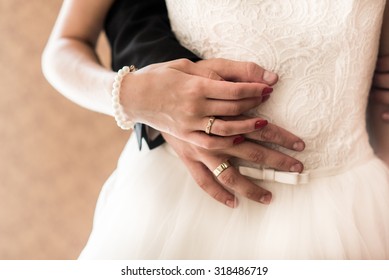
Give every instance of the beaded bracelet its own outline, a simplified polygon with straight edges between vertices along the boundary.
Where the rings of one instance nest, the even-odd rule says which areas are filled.
[[[120,103],[120,94],[121,84],[124,77],[129,73],[134,72],[137,70],[135,66],[131,64],[130,68],[129,66],[125,66],[121,69],[118,72],[114,79],[112,93],[112,104],[114,113],[114,117],[119,127],[124,130],[128,130],[134,127],[135,123],[133,121],[129,120]]]

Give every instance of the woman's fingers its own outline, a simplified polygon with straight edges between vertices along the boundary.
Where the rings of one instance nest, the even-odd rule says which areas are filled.
[[[252,62],[247,62],[237,61],[219,58],[202,60],[194,63],[187,59],[178,59],[169,63],[169,67],[182,71],[188,74],[199,76],[210,79],[219,80],[227,80],[235,82],[262,83],[271,86],[275,84],[278,80],[278,75],[268,70],[266,70],[260,66]]]
[[[246,139],[248,139],[275,144],[295,151],[301,151],[305,149],[305,144],[303,140],[286,130],[282,128],[270,123],[266,120],[259,118],[248,118],[244,117],[232,118],[216,118],[211,121],[212,117],[205,117],[198,127],[198,131],[191,135],[191,142],[204,148],[209,149],[225,149],[241,143]],[[207,128],[210,135],[203,133],[207,131]]]
[[[183,140],[208,150],[217,150],[233,148],[237,145],[249,139],[256,140],[273,144],[284,147],[288,149],[300,152],[305,149],[305,144],[303,140],[287,131],[279,127],[269,123],[261,119],[257,121],[253,125],[252,121],[228,121],[227,129],[223,128],[222,120],[216,118],[211,128],[212,135],[207,135],[204,131],[206,127],[205,123],[202,131],[194,131],[189,133],[188,137],[181,138]],[[248,131],[257,130],[254,132],[246,133],[243,131]],[[239,134],[234,134],[240,132]]]
[[[225,59],[218,58],[216,59],[202,60],[196,63],[199,65],[212,69],[220,75],[223,79],[238,82],[250,82],[263,83],[271,86],[275,84],[278,80],[278,75],[270,71],[264,69],[258,65],[252,62],[245,62],[229,60]]]
[[[238,100],[248,98],[259,98],[272,92],[272,87],[261,78],[249,78],[249,76],[254,76],[260,72],[263,74],[264,70],[260,67],[253,63],[238,62],[221,59],[211,60],[212,61],[217,61],[218,68],[210,68],[212,64],[209,59],[205,61],[209,62],[209,67],[203,67],[206,63],[201,64],[201,66],[186,59],[179,59],[169,63],[169,68],[200,78],[194,80],[192,86],[195,92],[203,94],[207,98],[211,99],[230,100]],[[241,79],[234,79],[234,81],[229,80],[227,81],[221,77],[219,72],[226,67],[231,67],[235,69],[230,71],[236,73],[236,78],[238,75],[238,71],[242,71]],[[256,68],[261,69],[257,71],[247,70],[247,65],[256,65]],[[235,64],[240,65],[239,70],[233,67]]]
[[[219,74],[210,68],[208,67],[201,67],[195,63],[187,59],[179,59],[169,62],[161,63],[160,65],[164,64],[169,66],[169,68],[175,69],[184,73],[209,79],[214,80],[222,81],[223,79]]]
[[[235,135],[248,134],[252,132],[263,128],[268,125],[268,121],[260,118],[240,119],[229,119],[231,120],[217,118],[213,120],[213,121],[208,132],[214,135],[223,136],[231,136]],[[209,124],[210,117],[204,119],[203,125],[204,131]]]
[[[201,131],[195,131],[190,133],[187,139],[181,139],[204,149],[209,150],[221,150],[229,148],[229,147],[237,145],[241,143],[245,140],[245,137],[241,135],[225,136],[224,137],[212,135],[208,135]]]
[[[130,119],[149,125],[158,130],[170,133],[181,139],[206,148],[211,147],[209,143],[216,142],[211,139],[203,139],[209,135],[202,136],[197,133],[204,130],[211,116],[237,117],[249,110],[256,107],[269,98],[273,89],[270,85],[263,82],[266,75],[265,70],[254,64],[218,59],[197,64],[185,59],[180,59],[173,61],[152,65],[141,69],[132,75],[127,75],[122,83],[121,102],[125,112]],[[217,120],[211,132],[212,135],[226,136],[214,149],[229,147],[238,141],[231,136],[250,133],[250,125],[254,130],[255,124],[247,122],[235,123],[229,123]],[[239,82],[225,81],[218,71],[227,77]],[[225,68],[232,68],[226,72]],[[239,75],[240,71],[245,72]]]
[[[256,107],[262,103],[266,101],[270,94],[266,94],[268,95],[263,95],[258,97],[246,98],[238,100],[215,100],[217,99],[210,100],[208,99],[204,107],[204,114],[209,115],[210,111],[214,116],[238,116]]]
[[[199,85],[205,87],[201,91],[205,93],[205,94],[208,99],[227,100],[239,100],[249,98],[261,98],[265,96],[270,94],[273,90],[273,88],[265,84],[261,83],[234,82],[226,81],[215,81],[211,80],[202,85]]]

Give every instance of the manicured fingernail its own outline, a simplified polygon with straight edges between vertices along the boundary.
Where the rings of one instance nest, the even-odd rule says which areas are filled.
[[[260,120],[256,122],[255,125],[255,129],[259,129],[265,127],[268,123],[268,121],[266,120]]]
[[[265,71],[263,75],[263,80],[268,83],[271,84],[275,83],[277,80],[277,75],[274,73],[267,71]]]
[[[227,206],[231,208],[235,208],[235,204],[234,200],[227,200],[226,203]]]
[[[296,142],[293,144],[293,149],[297,151],[300,151],[304,150],[305,146],[304,142],[300,141]]]
[[[262,92],[262,96],[265,96],[271,94],[273,92],[273,88],[269,87],[265,87]]]
[[[290,172],[296,172],[300,173],[301,172],[303,168],[301,163],[296,163],[298,164],[294,164],[290,169]]]
[[[271,193],[269,193],[264,195],[258,200],[262,203],[265,204],[269,204],[271,201],[272,197]]]
[[[233,144],[236,145],[241,143],[246,139],[242,136],[240,136],[236,137],[233,141]]]

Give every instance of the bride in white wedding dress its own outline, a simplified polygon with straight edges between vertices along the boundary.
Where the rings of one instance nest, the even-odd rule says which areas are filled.
[[[304,173],[283,172],[237,159],[232,163],[245,175],[270,191],[273,195],[270,205],[263,205],[238,195],[239,205],[235,210],[216,202],[198,187],[170,145],[166,143],[152,151],[145,149],[138,151],[135,137],[131,138],[121,156],[116,170],[102,190],[96,210],[93,231],[80,258],[125,259],[389,259],[389,169],[375,154],[369,143],[365,120],[368,96],[378,53],[379,38],[385,4],[385,0],[308,1],[260,0],[256,1],[218,0],[168,1],[167,5],[172,28],[181,44],[204,59],[220,57],[240,61],[251,61],[278,74],[279,80],[269,101],[248,112],[249,116],[258,116],[289,130],[303,139],[306,145],[304,152],[295,152],[276,146],[270,146],[304,162]]]

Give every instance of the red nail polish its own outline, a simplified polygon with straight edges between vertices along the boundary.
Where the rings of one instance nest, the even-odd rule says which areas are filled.
[[[256,122],[255,125],[255,129],[259,129],[265,127],[268,123],[268,121],[266,120],[260,120]]]
[[[241,143],[246,139],[242,136],[239,136],[235,138],[233,142],[234,145],[236,145]]]
[[[273,88],[269,87],[265,87],[262,92],[262,96],[265,96],[271,94],[273,92]]]

